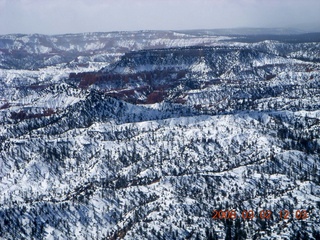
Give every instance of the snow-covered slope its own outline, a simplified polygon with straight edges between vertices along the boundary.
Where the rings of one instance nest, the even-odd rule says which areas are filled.
[[[73,65],[78,65],[87,64],[89,61],[94,62],[112,62],[120,55],[131,50],[150,49],[168,47],[181,47],[199,45],[209,45],[217,43],[218,41],[231,39],[231,37],[215,36],[210,35],[206,36],[198,36],[190,34],[173,32],[174,31],[140,31],[138,32],[123,32],[101,33],[87,33],[79,34],[57,35],[50,36],[37,34],[29,35],[8,35],[0,36],[0,67],[5,68],[16,69],[20,68],[29,69],[36,69],[40,67],[50,66],[61,63],[70,63]]]
[[[320,239],[320,85],[319,42],[286,42],[267,39],[252,43],[242,41],[245,37],[216,36],[202,31],[178,32],[142,32],[100,33],[54,36],[32,35],[1,36],[0,44],[2,63],[0,71],[0,239]],[[236,210],[238,219],[212,219],[215,210]],[[260,210],[272,210],[271,220],[260,219]],[[255,214],[252,220],[242,219],[242,213],[251,209]],[[47,57],[54,51],[60,56],[50,63]],[[309,218],[297,219],[300,213],[305,210]],[[40,68],[31,70],[32,65]]]

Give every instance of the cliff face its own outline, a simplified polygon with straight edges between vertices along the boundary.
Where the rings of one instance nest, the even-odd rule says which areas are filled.
[[[67,35],[63,36],[2,36],[0,40],[1,55],[0,88],[0,238],[7,239],[191,239],[270,239],[282,237],[296,238],[298,231],[301,238],[319,239],[320,224],[319,197],[320,169],[320,87],[319,42],[289,42],[266,39],[252,43],[243,42],[248,36],[234,38],[199,33],[153,32]],[[61,62],[44,65],[44,55],[53,52],[39,47],[44,46],[53,49],[61,49]],[[214,210],[235,210],[238,219],[223,219],[229,216]],[[27,59],[37,59],[39,70],[31,70]],[[261,210],[273,211],[269,220],[261,219]],[[23,57],[15,57],[14,48],[25,52]],[[97,55],[113,57],[97,59]],[[14,59],[11,66],[8,59]]]

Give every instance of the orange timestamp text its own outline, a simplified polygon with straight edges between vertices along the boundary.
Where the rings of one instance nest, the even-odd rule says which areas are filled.
[[[262,210],[257,213],[256,213],[252,210],[243,210],[240,215],[234,210],[213,210],[212,214],[212,218],[216,220],[230,219],[233,220],[238,219],[249,220],[253,220],[254,218],[258,218],[262,220],[268,220],[273,219],[273,215],[278,215],[276,216],[280,219],[284,219],[284,220],[292,218],[299,220],[303,220],[309,218],[309,213],[305,210],[298,210],[291,212],[287,210],[281,210],[275,214],[270,210]]]

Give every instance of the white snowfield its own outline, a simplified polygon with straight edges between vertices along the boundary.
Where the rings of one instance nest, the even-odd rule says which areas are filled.
[[[244,37],[216,36],[209,32],[143,31],[139,32],[93,33],[50,36],[40,35],[16,35],[0,36],[0,156],[0,239],[236,239],[288,239],[319,239],[320,233],[320,85],[319,42],[296,42],[290,43],[268,39],[256,43],[244,42]],[[84,88],[79,85],[84,78],[69,78],[70,73],[86,73],[118,78],[110,80],[96,80]],[[212,219],[214,210],[235,210],[238,218],[234,220]],[[33,70],[30,63],[19,62],[14,55],[16,50],[24,50],[27,57],[40,62]],[[261,210],[272,210],[271,220],[259,219]],[[242,212],[252,210],[256,214],[252,220],[242,218]],[[151,103],[142,102],[160,93],[164,96]],[[309,214],[306,219],[297,219],[304,210]],[[288,219],[280,218],[280,212],[284,214],[289,211]],[[134,92],[129,97],[123,93]],[[48,55],[40,59],[41,54]]]

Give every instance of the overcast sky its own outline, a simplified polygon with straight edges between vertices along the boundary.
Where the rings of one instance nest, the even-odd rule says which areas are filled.
[[[277,27],[316,28],[320,29],[320,0],[0,0],[0,34],[17,33],[33,33],[50,34],[107,31],[140,30],[173,30],[196,29],[231,28],[244,27]]]

